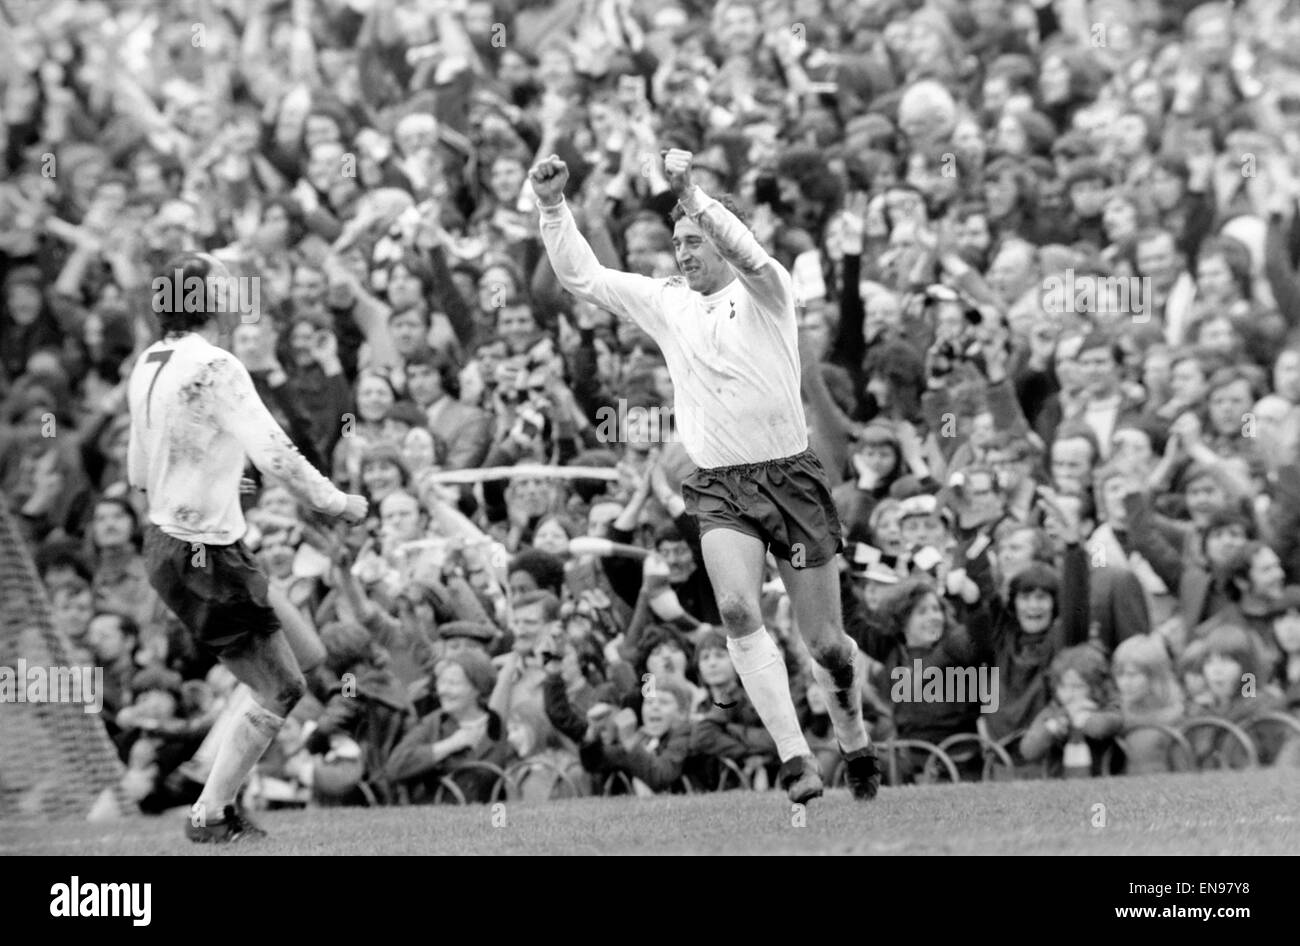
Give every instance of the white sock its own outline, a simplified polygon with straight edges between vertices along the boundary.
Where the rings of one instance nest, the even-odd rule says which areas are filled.
[[[219,748],[229,727],[247,705],[253,702],[252,691],[246,684],[239,683],[230,694],[207,735],[191,759],[186,771],[198,781],[206,781],[210,773]]]
[[[843,752],[848,753],[867,747],[871,742],[863,720],[861,687],[855,665],[852,681],[847,688],[837,686],[831,672],[812,660],[812,675],[815,681],[825,692],[832,725]],[[856,648],[852,651],[856,659]]]
[[[744,637],[728,637],[728,651],[746,692],[775,743],[781,761],[811,754],[797,717],[790,692],[788,675],[780,650],[765,628],[761,627]]]
[[[270,744],[285,720],[269,711],[253,700],[249,701],[229,724],[218,747],[209,777],[195,806],[211,821],[219,820],[225,807],[233,803],[241,785]]]

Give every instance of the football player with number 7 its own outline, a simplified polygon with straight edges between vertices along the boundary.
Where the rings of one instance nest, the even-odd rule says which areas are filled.
[[[231,843],[265,835],[234,805],[241,785],[305,690],[305,682],[285,633],[268,599],[268,580],[243,542],[246,526],[240,503],[240,485],[247,458],[306,505],[354,523],[365,519],[368,503],[363,496],[344,494],[307,462],[258,397],[247,369],[232,353],[218,346],[217,281],[232,278],[221,262],[206,253],[190,253],[169,262],[154,284],[155,298],[184,298],[181,311],[158,311],[162,337],[140,354],[127,383],[131,423],[128,452],[128,482],[146,493],[149,508],[143,547],[150,583],[204,651],[219,659],[253,695],[227,724],[185,833],[198,843]],[[158,294],[159,280],[183,282],[177,293]]]

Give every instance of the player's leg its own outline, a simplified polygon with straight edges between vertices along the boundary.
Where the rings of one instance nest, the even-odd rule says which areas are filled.
[[[251,693],[251,698],[240,701],[234,716],[229,719],[212,763],[211,771],[194,809],[198,826],[220,821],[234,802],[241,785],[271,743],[287,715],[305,692],[305,681],[284,633],[277,628],[269,633],[250,634],[243,637],[237,646],[222,653],[222,662]]]
[[[317,633],[308,620],[293,604],[285,593],[275,586],[268,586],[267,598],[279,621],[297,665],[304,675],[308,675],[325,661],[326,650]]]
[[[283,592],[272,586],[268,588],[268,601],[280,622],[297,666],[308,680],[312,681],[312,675],[324,662],[326,651],[316,632]],[[252,690],[242,682],[234,688],[208,734],[192,758],[182,767],[187,777],[203,783],[208,779],[219,747],[232,720],[238,718],[253,700]]]
[[[821,464],[810,451],[786,461],[766,478],[762,486],[781,521],[772,528],[780,540],[772,544],[800,631],[813,659],[813,677],[826,690],[829,713],[845,761],[848,784],[856,798],[874,798],[879,786],[879,766],[863,721],[856,645],[843,630],[837,557],[840,546],[841,525]]]
[[[701,538],[703,556],[728,638],[728,650],[744,689],[774,741],[788,779],[782,778],[793,800],[803,802],[821,793],[821,781],[814,761],[809,769],[804,762],[812,757],[791,697],[788,674],[780,648],[761,622],[760,595],[766,551],[765,542],[752,535],[729,528],[711,528]]]
[[[869,737],[863,720],[861,685],[856,643],[843,631],[838,568],[833,560],[816,567],[798,568],[779,560],[778,567],[789,596],[798,628],[813,660],[812,675],[826,693],[832,724],[842,750],[849,754],[869,745]]]

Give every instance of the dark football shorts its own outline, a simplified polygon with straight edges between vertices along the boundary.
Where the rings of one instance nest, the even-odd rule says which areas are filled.
[[[726,528],[749,534],[766,543],[777,558],[799,567],[817,567],[831,561],[842,547],[841,525],[823,467],[811,449],[795,456],[747,465],[699,469],[683,480],[682,495],[688,512],[697,519],[701,535],[713,529]]]
[[[169,536],[150,522],[144,530],[144,555],[150,583],[203,649],[217,657],[239,654],[255,637],[269,635],[280,629],[280,623],[268,601],[268,581],[243,542],[226,545],[202,545],[202,560],[192,543]]]

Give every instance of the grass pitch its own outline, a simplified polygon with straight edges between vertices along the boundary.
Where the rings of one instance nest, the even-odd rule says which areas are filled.
[[[262,843],[219,848],[194,845],[184,840],[180,815],[104,823],[0,824],[0,854],[243,856],[247,855],[612,854],[1108,854],[1112,855],[1295,854],[1300,852],[1300,773],[1293,769],[1062,781],[1039,781],[886,788],[872,804],[855,803],[843,789],[809,804],[802,820],[781,793],[732,792],[684,797],[582,799],[538,805],[446,806],[265,812],[256,817],[272,836]]]

